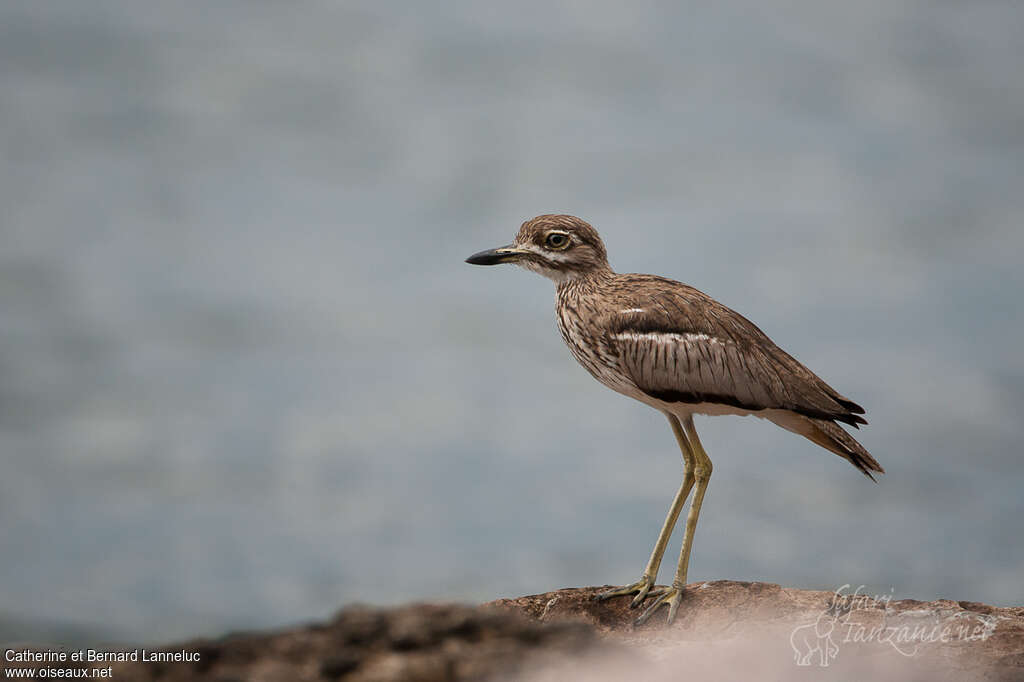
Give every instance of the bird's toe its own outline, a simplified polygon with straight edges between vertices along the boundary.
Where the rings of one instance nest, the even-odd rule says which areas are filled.
[[[669,610],[667,624],[673,624],[682,598],[683,588],[672,587],[662,588],[647,595],[655,598],[655,601],[649,605],[635,621],[635,625],[642,625],[648,621],[658,610],[662,605],[669,605]]]
[[[654,579],[645,575],[639,580],[633,583],[596,594],[593,598],[596,601],[604,601],[614,597],[636,595],[629,606],[636,609],[647,597],[654,584]]]

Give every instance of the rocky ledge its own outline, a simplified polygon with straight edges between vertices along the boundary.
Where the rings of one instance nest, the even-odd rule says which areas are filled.
[[[595,603],[593,596],[604,588],[575,588],[472,606],[420,604],[388,609],[354,606],[342,610],[331,621],[277,632],[237,635],[144,650],[128,649],[144,660],[90,664],[118,681],[208,680],[217,682],[293,680],[362,682],[480,680],[679,680],[791,679],[862,680],[1024,680],[1024,607],[1000,608],[970,602],[875,599],[855,592],[835,593],[784,588],[774,584],[716,581],[691,584],[674,625],[664,625],[664,614],[639,627],[632,625],[637,612],[628,608],[628,598]],[[83,664],[39,662],[28,667],[68,668]],[[27,665],[0,661],[0,668]]]

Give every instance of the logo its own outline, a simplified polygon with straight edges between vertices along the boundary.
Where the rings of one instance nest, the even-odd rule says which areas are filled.
[[[892,591],[887,595],[867,595],[863,584],[851,592],[852,586],[847,584],[838,588],[831,597],[827,606],[814,622],[799,625],[791,631],[790,640],[796,666],[826,667],[839,656],[841,646],[848,644],[885,646],[906,657],[915,656],[923,645],[938,643],[985,641],[994,631],[1000,618],[967,611],[941,610],[931,608],[895,610],[892,606]]]

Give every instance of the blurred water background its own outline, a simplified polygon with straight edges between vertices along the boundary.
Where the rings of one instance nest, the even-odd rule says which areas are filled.
[[[890,472],[875,486],[840,459],[763,421],[733,418],[697,421],[716,466],[691,561],[691,579],[736,578],[826,589],[849,583],[898,597],[971,599],[1006,605],[1023,603],[1022,476],[1024,182],[1024,8],[1012,2],[557,3],[7,1],[0,6],[0,616],[7,639],[30,633],[158,640],[322,618],[344,603],[439,599],[484,600],[569,586],[628,582],[638,577],[682,472],[679,455],[662,415],[602,388],[573,362],[554,328],[552,284],[515,268],[473,269],[464,256],[511,240],[521,221],[544,211],[577,213],[601,229],[616,269],[659,273],[691,283],[752,318],[776,341],[870,411],[860,438]],[[669,581],[678,537],[661,576]]]

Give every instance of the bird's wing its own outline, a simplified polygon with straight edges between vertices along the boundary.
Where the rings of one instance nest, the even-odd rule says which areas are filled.
[[[680,283],[659,279],[659,286],[648,287],[649,293],[628,294],[602,321],[606,341],[618,356],[620,366],[640,390],[650,396],[667,402],[716,403],[750,410],[785,409],[813,418],[842,421],[854,425],[867,422],[862,418],[863,408],[838,393],[803,365],[779,348],[749,320],[699,291]]]

